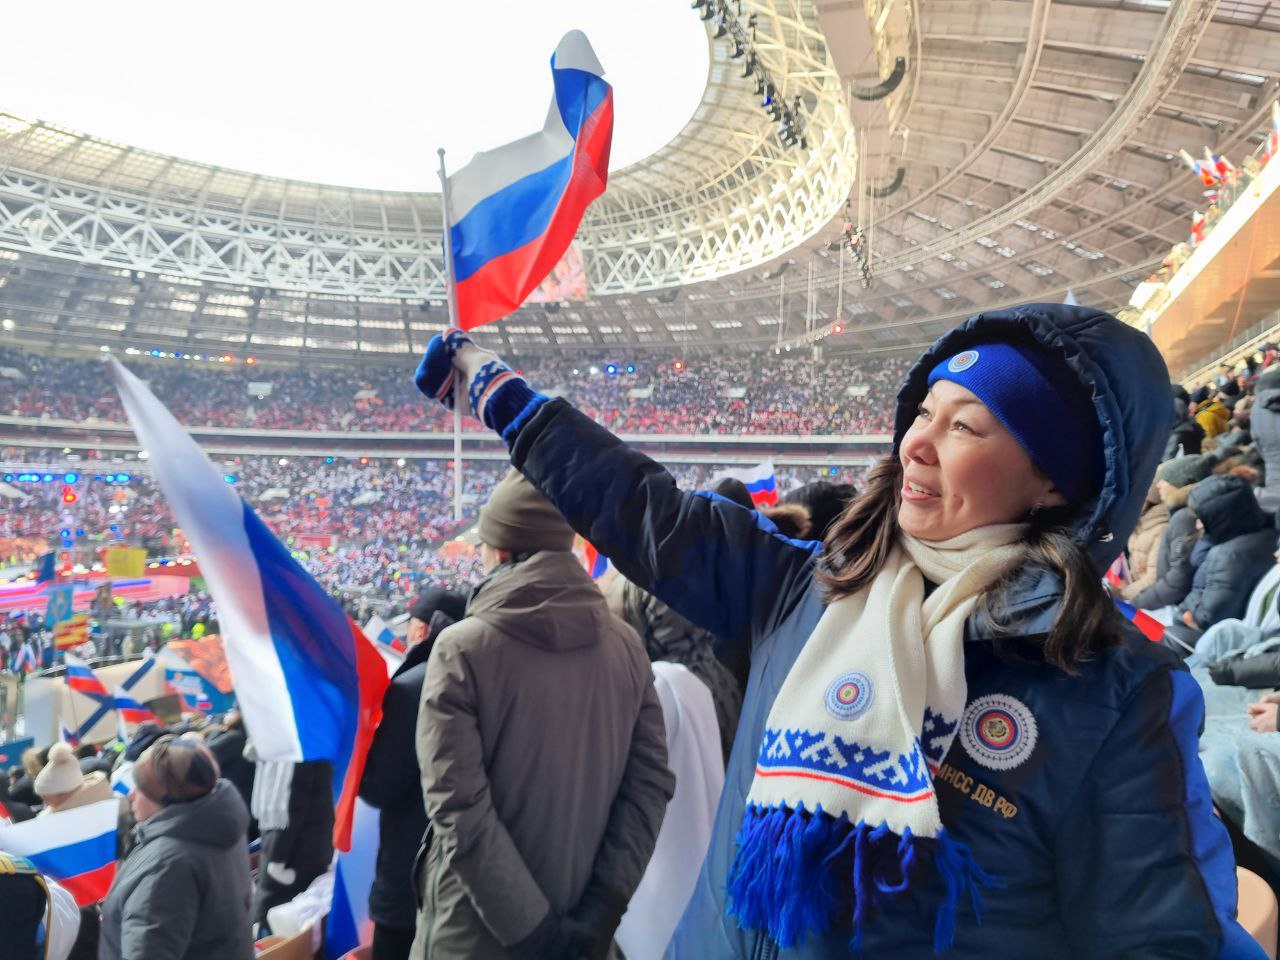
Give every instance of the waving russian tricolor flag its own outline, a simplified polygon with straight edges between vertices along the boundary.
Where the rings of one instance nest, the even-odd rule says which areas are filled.
[[[138,724],[149,722],[159,724],[160,720],[155,714],[130,695],[122,686],[116,686],[114,696],[114,707],[121,721],[129,723]]]
[[[722,479],[730,478],[739,480],[745,485],[755,506],[775,506],[778,501],[778,494],[774,468],[772,460],[766,460],[752,467],[742,468],[730,468],[714,473],[711,480],[713,484]]]
[[[88,665],[70,653],[65,653],[65,674],[64,679],[67,687],[78,692],[102,701],[107,701],[111,700],[111,695],[105,686],[96,676]]]
[[[1126,601],[1115,598],[1114,603],[1124,616],[1133,622],[1146,637],[1153,642],[1160,642],[1165,633],[1165,627],[1155,618]]]
[[[466,330],[497,320],[516,310],[543,280],[567,250],[588,205],[606,189],[613,123],[612,87],[602,77],[604,71],[584,33],[574,30],[563,36],[551,59],[554,95],[543,131],[495,149],[476,154],[469,164],[448,178],[447,195],[458,324]]]
[[[117,799],[113,798],[84,806],[56,812],[17,824],[0,827],[0,850],[27,858],[44,873],[56,880],[72,894],[79,906],[87,906],[102,900],[106,895],[114,878],[117,852],[117,826],[120,807]]]
[[[335,796],[335,847],[349,849],[355,800],[370,741],[381,717],[381,703],[389,679],[384,659],[332,597],[304,570],[167,410],[137,378],[112,357],[108,366],[138,439],[149,452],[152,471],[177,520],[194,547],[218,612],[239,705],[261,760],[328,760],[333,764]],[[358,944],[343,939],[357,924],[327,936],[326,949],[338,957]],[[349,878],[342,881],[346,895],[358,902]],[[344,877],[343,857],[339,858],[338,875]]]

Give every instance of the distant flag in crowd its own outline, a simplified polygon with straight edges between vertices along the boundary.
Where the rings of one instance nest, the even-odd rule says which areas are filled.
[[[496,149],[478,153],[467,165],[448,177],[446,190],[451,223],[450,234],[458,323],[465,330],[500,319],[517,309],[550,272],[569,247],[588,205],[606,189],[614,117],[612,88],[603,78],[604,71],[584,33],[573,29],[562,38],[551,59],[554,95],[543,130]],[[499,108],[497,103],[474,105],[479,112]]]
[[[103,701],[110,701],[111,695],[109,691],[88,665],[72,654],[65,653],[65,682],[67,687],[72,690]]]
[[[74,586],[70,584],[52,586],[47,592],[48,600],[45,618],[46,626],[52,627],[64,621],[70,620],[74,613]]]
[[[17,824],[0,827],[0,850],[29,859],[45,874],[51,877],[69,891],[81,908],[96,903],[105,897],[115,876],[119,803],[113,798],[82,806],[56,812]]]
[[[114,707],[121,721],[129,723],[138,724],[149,722],[159,724],[160,720],[155,714],[130,695],[122,686],[116,686],[114,700]]]
[[[588,540],[576,534],[573,549],[574,554],[593,580],[597,580],[606,573],[609,567],[608,557],[603,556]]]
[[[1206,164],[1212,168],[1220,182],[1224,184],[1232,182],[1238,173],[1235,167],[1225,156],[1213,154],[1206,145],[1204,152]]]
[[[76,732],[72,730],[59,718],[59,741],[65,743],[74,748],[80,745],[80,739]]]
[[[1165,627],[1156,619],[1142,610],[1125,601],[1117,599],[1115,603],[1125,617],[1132,621],[1145,636],[1153,642],[1159,642],[1165,634]]]
[[[153,651],[147,649],[143,659],[135,669],[123,682],[122,686],[127,691],[132,691],[137,683],[153,669],[158,661]],[[114,700],[109,696],[105,696],[100,705],[79,728],[78,735],[83,737],[99,723],[114,709]]]
[[[54,552],[47,552],[39,557],[34,570],[36,575],[35,579],[37,584],[53,581],[55,577],[55,564],[56,556]]]
[[[350,849],[356,796],[370,742],[381,716],[381,703],[388,682],[387,665],[373,644],[272,533],[168,411],[142,382],[112,357],[107,365],[141,445],[152,453],[149,466],[174,515],[201,560],[201,571],[217,606],[238,703],[261,760],[328,760],[334,765],[335,845],[341,852]],[[357,945],[332,929],[325,948],[336,958]],[[352,901],[367,900],[368,890],[353,890],[349,875],[343,881]],[[338,874],[343,879],[343,857],[339,857]]]
[[[717,472],[711,478],[712,485],[723,479],[737,479],[745,485],[756,507],[777,505],[778,499],[778,492],[773,463],[771,459],[752,467],[723,469]]]
[[[380,643],[390,647],[399,653],[404,654],[407,650],[406,638],[398,637],[389,625],[385,623],[379,615],[373,615],[363,628],[366,636]]]
[[[1218,184],[1218,175],[1212,164],[1204,164],[1192,157],[1184,148],[1178,152],[1180,156],[1191,170],[1195,174],[1200,178],[1203,186],[1210,189]]]
[[[39,664],[36,652],[30,641],[24,641],[15,655],[12,669],[14,673],[29,674],[39,669]]]
[[[135,786],[132,772],[133,764],[128,763],[116,768],[111,775],[112,791],[119,795],[126,796],[134,790]]]

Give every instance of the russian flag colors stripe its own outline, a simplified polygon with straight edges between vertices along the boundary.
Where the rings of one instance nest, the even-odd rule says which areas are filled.
[[[114,698],[108,696],[101,704],[80,727],[76,733],[78,737],[83,737],[107,715],[114,707]],[[139,665],[129,677],[124,680],[123,687],[126,691],[132,690],[135,685],[155,666],[157,659],[151,651],[148,651]]]
[[[56,880],[74,896],[77,904],[83,907],[97,902],[105,897],[114,877],[116,863],[119,802],[114,798],[54,813],[18,824],[0,827],[0,850],[30,859],[41,871]]]
[[[68,688],[103,701],[110,701],[111,695],[105,686],[96,676],[87,664],[68,652],[65,656],[65,682]]]
[[[770,459],[752,467],[727,469],[716,472],[712,478],[712,484],[726,478],[737,479],[745,485],[755,506],[775,506],[778,501],[778,493],[773,463]]]
[[[574,30],[563,36],[551,59],[554,95],[543,130],[494,150],[477,153],[470,163],[447,179],[451,224],[450,235],[459,325],[466,330],[497,320],[517,309],[554,267],[570,245],[587,207],[606,187],[613,126],[613,88],[603,78],[603,69],[584,33]]]
[[[1164,625],[1154,618],[1126,601],[1115,599],[1115,605],[1151,642],[1160,642],[1164,635],[1165,629]]]
[[[382,698],[388,681],[385,663],[369,640],[315,580],[297,562],[147,387],[112,357],[108,366],[138,440],[151,454],[151,469],[175,516],[194,547],[218,611],[239,705],[261,759],[289,761],[325,759],[333,763],[336,800],[335,846],[348,849],[354,803],[368,747],[381,715]]]
[[[114,707],[122,721],[135,724],[139,724],[147,722],[160,723],[159,719],[154,713],[128,694],[123,687],[116,686],[114,697]]]

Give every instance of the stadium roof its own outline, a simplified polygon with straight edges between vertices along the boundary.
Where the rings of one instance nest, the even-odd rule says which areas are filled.
[[[685,130],[649,160],[619,172],[580,233],[590,301],[528,306],[484,335],[510,351],[659,347],[686,350],[764,349],[839,319],[849,329],[824,341],[830,350],[889,351],[918,346],[973,310],[1027,300],[1065,298],[1114,309],[1186,234],[1203,189],[1177,156],[1210,148],[1239,163],[1262,142],[1280,77],[1280,5],[1269,0],[897,0],[747,1],[718,9],[735,29],[716,39],[717,15],[706,23],[712,63],[702,101]],[[437,198],[329,187],[246,174],[168,158],[0,113],[0,244],[20,260],[0,260],[0,309],[32,341],[97,343],[103,330],[128,343],[178,338],[234,353],[288,351],[397,353],[416,350],[442,321]],[[761,105],[732,41],[755,15],[753,52],[789,103],[800,95],[806,145],[785,146]],[[871,278],[865,288],[844,230],[861,227]]]

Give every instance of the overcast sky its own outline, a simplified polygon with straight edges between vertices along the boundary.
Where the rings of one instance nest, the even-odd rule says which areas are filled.
[[[153,0],[9,0],[4,6],[5,55],[0,58],[0,110],[182,157],[264,174],[354,186],[411,190],[438,190],[436,148],[444,146],[453,170],[475,153],[540,129],[551,98],[550,56],[563,32],[576,27],[587,33],[615,91],[613,170],[642,159],[670,140],[689,121],[704,88],[708,65],[704,26],[686,0],[360,0],[359,4],[292,0],[220,0],[215,5]]]

